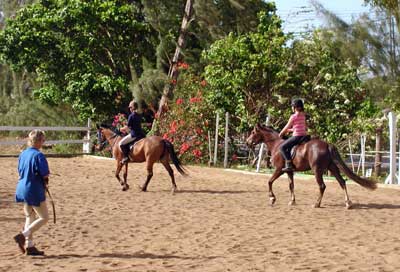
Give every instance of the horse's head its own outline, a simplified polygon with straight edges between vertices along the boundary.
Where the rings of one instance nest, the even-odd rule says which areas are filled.
[[[246,141],[247,145],[253,147],[258,144],[262,142],[266,143],[267,142],[276,141],[274,140],[280,139],[279,136],[278,132],[275,131],[272,127],[268,127],[257,124],[252,131]]]
[[[246,143],[249,147],[253,147],[263,141],[263,135],[261,129],[261,127],[258,123],[251,132],[249,136],[246,141]]]
[[[113,128],[105,124],[100,124],[102,125],[96,124],[97,130],[97,145],[93,146],[95,150],[99,151],[103,150],[106,145],[108,140],[112,135],[113,134],[117,134],[111,129]]]

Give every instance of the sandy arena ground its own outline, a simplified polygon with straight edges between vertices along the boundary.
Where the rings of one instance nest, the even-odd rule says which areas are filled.
[[[169,177],[161,165],[157,164],[147,193],[139,192],[137,185],[142,184],[146,175],[143,164],[131,164],[128,179],[132,189],[123,193],[113,173],[115,162],[88,157],[72,158],[48,158],[51,170],[50,189],[56,202],[57,224],[53,225],[52,220],[35,235],[37,247],[46,251],[45,257],[28,257],[20,253],[12,237],[20,231],[24,223],[22,206],[14,202],[14,194],[17,178],[17,158],[0,158],[0,246],[0,271],[51,271],[55,272],[66,271],[169,271],[183,272],[190,271],[206,272],[217,271],[344,271],[400,271],[400,190],[391,188],[380,188],[372,192],[350,183],[348,190],[355,207],[349,211],[344,208],[344,196],[337,182],[327,182],[327,189],[320,209],[312,208],[318,193],[317,184],[311,179],[297,179],[295,187],[297,206],[288,207],[289,193],[286,177],[279,179],[274,185],[277,202],[273,208],[267,202],[266,175],[253,175],[211,168],[189,167],[190,177],[184,178],[177,174],[177,184],[180,191],[172,196]]]

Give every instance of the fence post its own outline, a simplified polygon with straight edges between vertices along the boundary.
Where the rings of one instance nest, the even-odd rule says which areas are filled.
[[[264,146],[266,144],[262,143],[260,148],[258,158],[256,172],[258,173],[260,170],[261,163],[262,157]],[[268,125],[269,120],[269,116],[267,116],[266,119],[266,125]]]
[[[217,160],[218,144],[218,135],[219,119],[219,114],[217,111],[216,120],[216,125],[215,138],[214,155],[214,162],[213,162],[215,166],[217,164]]]
[[[389,123],[389,127],[390,147],[390,172],[386,179],[385,180],[385,184],[395,184],[396,182],[396,117],[393,112],[389,112],[388,115]]]
[[[224,162],[224,168],[227,168],[228,164],[228,157],[229,139],[228,133],[229,125],[229,114],[230,113],[226,112],[225,121],[226,121],[225,132],[225,145]]]
[[[91,151],[90,133],[91,125],[91,120],[92,119],[88,118],[87,124],[87,128],[86,137],[85,135],[84,140],[87,140],[87,142],[84,142],[83,145],[83,153],[90,153]]]
[[[366,136],[367,135],[363,134],[361,136],[361,163],[362,175],[364,178],[366,174],[365,173],[365,148],[366,140]]]
[[[355,168],[354,164],[353,155],[351,144],[351,141],[350,138],[348,142],[349,144],[350,157],[352,166],[352,171],[355,172]]]
[[[208,133],[208,142],[209,156],[209,160],[208,165],[211,166],[212,164],[212,154],[211,139],[211,134],[209,130]]]

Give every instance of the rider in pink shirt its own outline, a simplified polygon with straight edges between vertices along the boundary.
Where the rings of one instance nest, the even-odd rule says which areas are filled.
[[[303,101],[300,99],[294,99],[291,105],[294,112],[291,116],[287,124],[282,130],[278,136],[282,137],[288,132],[292,132],[293,136],[283,142],[280,148],[280,150],[285,160],[285,166],[281,171],[288,172],[293,171],[293,166],[290,153],[292,148],[296,145],[304,141],[307,136],[306,113],[305,115]]]

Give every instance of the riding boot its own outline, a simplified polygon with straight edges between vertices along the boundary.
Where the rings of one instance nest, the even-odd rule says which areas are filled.
[[[121,162],[123,164],[127,163],[129,160],[129,144],[124,144],[126,145],[122,145],[120,146],[121,150],[122,151],[124,156]]]
[[[26,255],[35,256],[42,256],[44,255],[44,251],[42,251],[38,250],[35,246],[31,247],[27,247],[26,250]]]
[[[285,160],[285,167],[281,170],[284,172],[292,172],[293,170],[293,165],[291,160]]]

